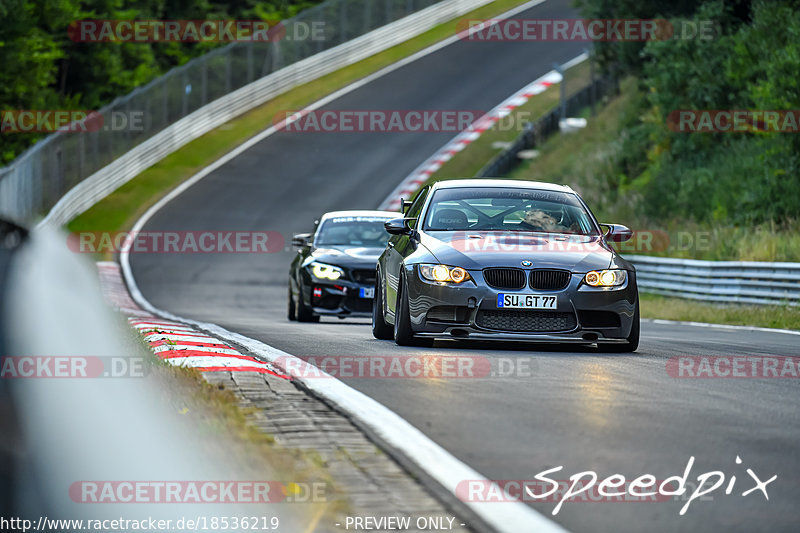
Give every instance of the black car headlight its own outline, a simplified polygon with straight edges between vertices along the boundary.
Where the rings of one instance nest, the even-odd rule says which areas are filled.
[[[322,280],[329,280],[334,281],[344,277],[344,272],[341,268],[328,264],[317,262],[313,262],[308,265],[308,268],[314,278]]]
[[[626,270],[615,269],[611,270],[589,271],[584,277],[584,283],[593,287],[615,287],[623,285],[627,279],[627,274]]]
[[[460,267],[456,267],[439,264],[423,264],[418,266],[421,277],[429,281],[440,282],[461,283],[471,279],[469,273],[464,269]]]

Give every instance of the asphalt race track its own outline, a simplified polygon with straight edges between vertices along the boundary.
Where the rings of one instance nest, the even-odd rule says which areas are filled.
[[[556,480],[591,469],[603,477],[620,473],[631,479],[649,473],[659,479],[682,474],[691,455],[696,459],[690,478],[716,469],[726,474],[725,484],[708,499],[693,502],[684,516],[678,514],[685,501],[606,503],[567,502],[554,520],[573,531],[798,531],[800,491],[800,392],[797,379],[676,379],[666,372],[669,359],[678,356],[800,355],[800,337],[786,334],[662,324],[643,323],[641,347],[636,355],[602,355],[589,348],[579,350],[517,345],[481,345],[440,342],[432,349],[405,348],[373,339],[367,321],[325,319],[319,324],[300,324],[286,320],[287,273],[292,251],[269,254],[131,254],[131,265],[140,290],[154,306],[182,316],[215,323],[298,356],[468,355],[486,358],[495,370],[513,366],[513,375],[470,379],[345,379],[348,383],[392,409],[461,460],[491,479],[528,479],[548,468],[564,465]],[[276,231],[286,235],[309,230],[316,216],[332,209],[374,209],[399,182],[455,133],[278,133],[269,137],[196,184],[152,217],[144,231],[213,230]],[[325,109],[490,109],[519,88],[583,51],[583,43],[458,42],[386,75],[333,102]],[[549,1],[518,16],[522,18],[577,18],[566,1]],[[762,480],[778,475],[767,487],[769,502],[758,490],[742,498],[741,493],[755,485],[745,469],[750,468]],[[539,501],[532,506],[549,517],[556,503]],[[732,474],[738,477],[733,493],[723,493]]]

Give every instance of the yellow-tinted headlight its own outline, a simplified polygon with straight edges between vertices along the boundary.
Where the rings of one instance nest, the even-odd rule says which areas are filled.
[[[627,272],[624,270],[615,269],[611,270],[592,271],[587,273],[584,278],[584,282],[588,285],[596,287],[610,287],[623,285],[627,279]]]
[[[419,269],[421,277],[430,281],[440,282],[461,283],[470,279],[469,273],[464,269],[460,267],[451,267],[439,264],[440,265],[420,265]]]
[[[468,273],[464,269],[459,267],[455,267],[450,270],[450,276],[453,282],[457,283],[461,283],[468,277]]]
[[[337,280],[345,273],[339,268],[332,265],[322,263],[314,262],[310,264],[312,275],[318,279]]]
[[[450,277],[449,271],[447,267],[443,265],[436,265],[431,269],[432,277],[435,281],[444,282],[449,281]]]

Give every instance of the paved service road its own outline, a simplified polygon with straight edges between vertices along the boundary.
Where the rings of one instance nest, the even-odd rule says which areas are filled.
[[[567,503],[554,519],[573,531],[800,531],[797,503],[800,499],[800,424],[798,379],[675,379],[666,372],[668,358],[681,355],[800,355],[800,336],[645,323],[639,352],[634,355],[603,355],[589,349],[573,351],[511,345],[470,345],[442,342],[432,349],[401,348],[372,338],[367,322],[325,319],[319,324],[299,324],[285,320],[289,251],[271,254],[134,254],[130,259],[139,288],[156,307],[199,320],[213,322],[296,355],[471,355],[487,358],[495,370],[516,364],[516,374],[478,379],[351,379],[345,381],[397,412],[439,444],[490,479],[529,479],[546,468],[564,465],[561,478],[590,469],[605,477],[618,472],[632,478],[649,472],[659,478],[682,474],[691,455],[697,458],[691,477],[715,469],[738,478],[732,495],[716,490],[713,501],[695,501],[683,517],[678,514],[683,502],[618,503]],[[453,133],[281,133],[271,136],[194,185],[153,217],[144,230],[270,230],[288,234],[309,230],[314,218],[326,210],[374,208],[410,171],[452,137]],[[327,106],[332,109],[490,109],[506,97],[551,69],[554,62],[565,62],[582,52],[583,43],[508,43],[458,42],[370,83]],[[549,1],[518,16],[548,19],[577,17],[565,1]],[[768,487],[769,502],[758,492],[739,496],[752,485],[746,467],[763,479],[779,474]],[[547,501],[533,506],[548,516],[555,504]]]

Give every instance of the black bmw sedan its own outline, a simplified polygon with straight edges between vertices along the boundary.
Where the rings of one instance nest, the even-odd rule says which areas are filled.
[[[300,234],[293,236],[292,243],[299,250],[290,266],[288,298],[288,319],[304,322],[318,321],[321,315],[345,317],[371,317],[377,259],[386,246],[390,236],[384,229],[384,223],[398,216],[395,212],[358,210],[354,211],[338,211],[325,214],[316,222],[313,233]]]

